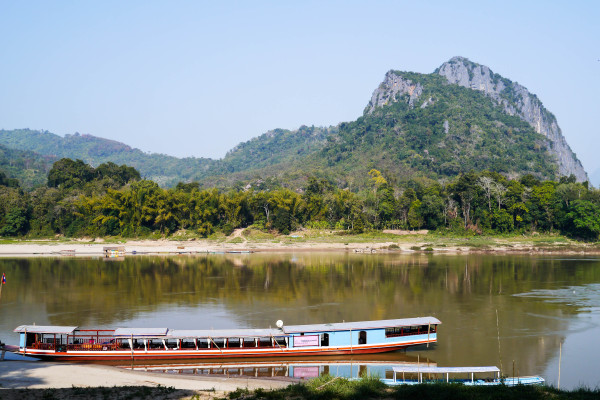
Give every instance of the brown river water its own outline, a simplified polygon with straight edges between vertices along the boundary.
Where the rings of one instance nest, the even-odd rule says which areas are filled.
[[[283,254],[256,254],[146,257],[133,256],[114,261],[97,258],[0,258],[0,273],[6,273],[7,284],[3,286],[0,301],[0,341],[18,345],[18,336],[11,331],[20,324],[57,325],[76,325],[82,327],[165,327],[181,329],[255,328],[274,327],[278,318],[288,325],[414,317],[431,315],[441,320],[437,345],[368,357],[370,361],[395,363],[418,359],[442,366],[499,366],[505,375],[542,375],[550,385],[557,386],[560,366],[560,388],[600,387],[600,258],[567,256],[439,255],[363,254],[290,252]]]

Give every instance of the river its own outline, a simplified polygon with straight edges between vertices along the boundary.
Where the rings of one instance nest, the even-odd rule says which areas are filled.
[[[3,286],[0,301],[0,341],[17,345],[19,337],[11,331],[20,324],[57,325],[75,325],[83,327],[164,327],[184,329],[252,328],[273,327],[279,318],[289,325],[300,324],[400,318],[432,315],[441,320],[437,344],[429,347],[375,356],[371,359],[389,362],[416,358],[447,366],[497,365],[507,375],[542,375],[550,385],[558,386],[559,368],[561,388],[600,387],[600,374],[597,369],[600,352],[600,258],[555,256],[359,254],[291,252],[283,254],[212,255],[151,257],[133,256],[111,261],[101,258],[0,258],[0,273],[6,273],[7,284]]]

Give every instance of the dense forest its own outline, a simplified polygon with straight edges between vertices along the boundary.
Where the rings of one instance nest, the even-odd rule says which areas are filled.
[[[422,177],[391,184],[379,170],[373,169],[367,173],[368,186],[358,191],[342,189],[326,179],[309,176],[304,188],[297,190],[281,187],[276,182],[267,180],[260,186],[226,190],[202,189],[197,182],[181,183],[170,189],[161,188],[156,182],[141,179],[138,171],[131,167],[107,162],[94,168],[79,160],[61,159],[54,164],[48,175],[47,185],[25,191],[16,181],[0,176],[0,226],[0,236],[43,237],[62,235],[69,237],[94,236],[141,237],[158,234],[167,236],[182,230],[205,238],[218,230],[228,235],[236,228],[250,227],[287,234],[301,228],[333,229],[349,233],[360,233],[366,230],[395,229],[426,229],[465,234],[528,232],[559,232],[579,239],[596,240],[600,232],[600,191],[564,176],[558,181],[538,179],[532,175],[525,175],[518,179],[508,179],[499,173],[487,171],[462,173],[446,184]]]

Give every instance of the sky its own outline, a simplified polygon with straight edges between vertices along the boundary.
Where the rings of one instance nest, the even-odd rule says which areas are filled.
[[[59,1],[22,1],[0,0],[0,129],[36,128],[62,135],[78,132],[116,140],[145,151],[172,155],[220,158],[236,145],[275,128],[295,129],[302,125],[329,126],[359,118],[375,89],[389,69],[429,73],[453,56],[463,56],[529,88],[556,117],[567,141],[589,174],[600,169],[599,101],[600,85],[600,2],[596,1],[375,1],[210,1]]]

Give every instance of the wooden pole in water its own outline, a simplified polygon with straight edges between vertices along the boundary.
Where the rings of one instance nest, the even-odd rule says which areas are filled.
[[[561,368],[562,348],[562,340],[561,340],[559,348],[559,361],[558,378],[558,383],[557,388],[560,389]]]
[[[499,324],[498,311],[496,308],[497,326],[497,330],[498,346],[499,352],[500,370],[501,375],[502,373],[502,363],[501,352],[500,341],[499,328]]]
[[[428,333],[427,344],[427,348],[429,347],[430,333],[430,328],[431,322],[429,322],[428,327]]]

